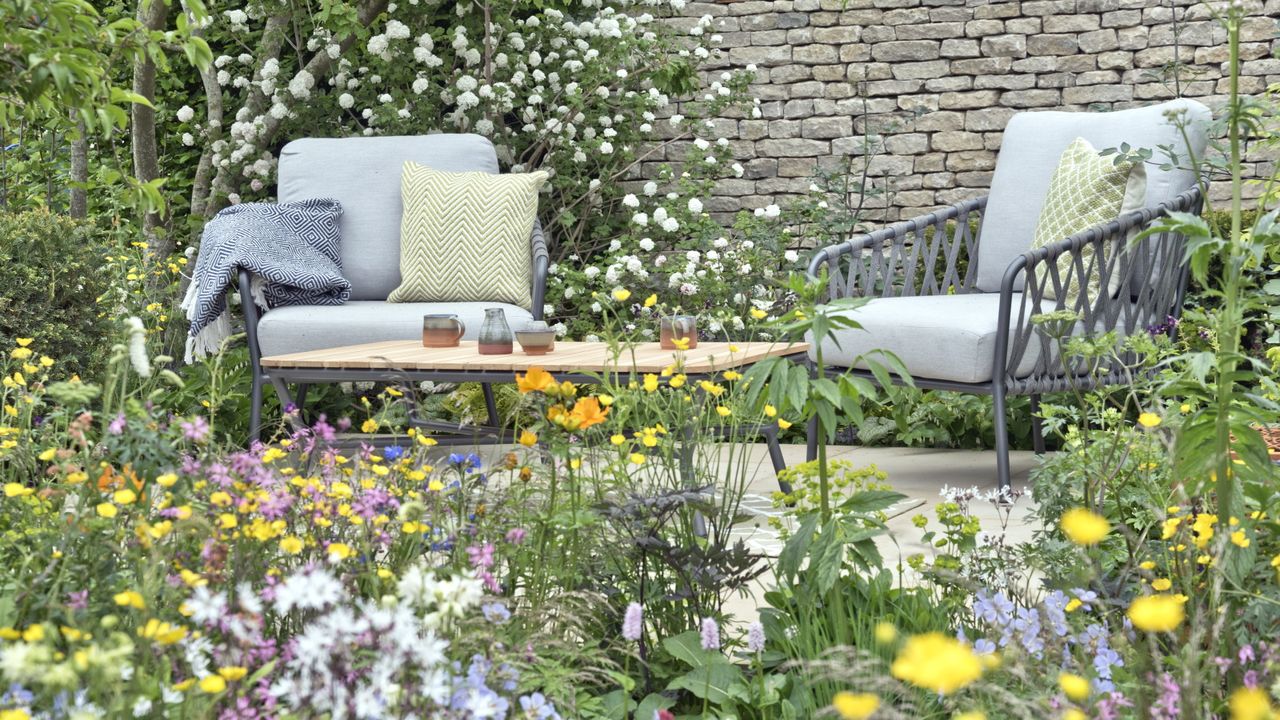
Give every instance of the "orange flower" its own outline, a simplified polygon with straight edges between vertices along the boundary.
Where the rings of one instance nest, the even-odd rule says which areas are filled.
[[[597,398],[593,396],[582,398],[576,401],[570,416],[576,423],[577,429],[586,429],[593,425],[603,423],[608,413],[608,408],[602,408]]]
[[[537,392],[544,392],[550,387],[554,386],[556,382],[551,374],[542,369],[537,367],[532,367],[524,376],[516,374],[516,383],[518,388],[521,393]]]

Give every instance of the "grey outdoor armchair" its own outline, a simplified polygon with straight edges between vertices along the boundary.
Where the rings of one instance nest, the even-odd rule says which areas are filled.
[[[408,340],[421,337],[424,314],[455,313],[467,327],[463,339],[474,340],[482,324],[485,308],[502,307],[512,328],[542,317],[550,255],[540,226],[536,221],[530,238],[532,302],[528,308],[501,302],[428,302],[388,303],[385,298],[400,284],[401,169],[405,161],[413,161],[439,170],[499,173],[498,157],[490,140],[474,133],[392,137],[310,138],[290,142],[280,151],[278,200],[284,202],[321,197],[337,199],[341,204],[342,273],[352,286],[350,301],[338,306],[285,306],[261,314],[251,301],[249,272],[241,270],[239,281],[252,367],[251,439],[259,438],[264,388],[272,379],[260,361],[264,356],[391,340]],[[482,386],[491,421],[498,414],[491,386]],[[297,388],[297,404],[305,403],[306,387]]]
[[[1179,100],[1155,106],[1107,113],[1034,112],[1015,115],[1006,129],[989,194],[817,250],[809,266],[810,276],[827,276],[829,298],[867,297],[873,300],[847,313],[864,328],[840,330],[823,346],[824,362],[836,372],[850,371],[869,377],[863,357],[880,349],[898,356],[918,387],[993,395],[998,483],[1003,490],[1010,482],[1006,397],[1015,394],[1030,395],[1034,415],[1042,393],[1124,382],[1129,375],[1120,359],[1103,367],[1084,368],[1064,358],[1054,333],[1032,321],[1035,316],[1061,310],[1073,311],[1078,320],[1056,335],[1145,332],[1180,314],[1187,276],[1181,235],[1157,233],[1135,242],[1134,237],[1168,212],[1198,212],[1202,200],[1195,175],[1189,169],[1163,169],[1149,162],[1146,207],[1047,246],[1031,249],[1031,240],[1059,154],[1078,136],[1097,147],[1174,148],[1186,163],[1188,143],[1195,157],[1203,155],[1210,113],[1195,101]],[[1031,428],[1036,451],[1045,451],[1038,418]],[[818,436],[810,429],[809,458],[814,458]]]

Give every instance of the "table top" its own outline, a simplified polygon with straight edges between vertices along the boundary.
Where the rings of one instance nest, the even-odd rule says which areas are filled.
[[[683,356],[683,372],[690,374],[706,374],[750,365],[769,357],[789,356],[807,352],[808,343],[766,342],[762,341],[737,343],[701,342],[694,348],[682,352],[662,349],[657,341],[620,347],[619,357],[613,357],[609,345],[602,342],[556,342],[555,351],[541,355],[527,355],[516,346],[513,355],[480,355],[475,341],[463,341],[457,347],[439,348],[424,348],[419,341],[388,341],[264,357],[260,364],[266,368],[315,368],[353,370],[458,371],[526,372],[535,367],[551,372],[624,373],[658,373],[674,363],[678,354]]]

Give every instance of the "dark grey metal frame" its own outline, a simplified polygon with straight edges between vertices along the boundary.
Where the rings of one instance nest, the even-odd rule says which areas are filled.
[[[912,378],[920,388],[993,395],[994,405],[998,482],[1002,490],[1010,486],[1006,401],[1008,395],[1030,395],[1033,413],[1037,412],[1041,394],[1128,382],[1132,358],[1120,357],[1101,366],[1085,368],[1070,360],[1064,361],[1059,343],[1031,321],[1034,316],[1067,309],[1079,316],[1074,332],[1133,334],[1180,316],[1188,275],[1183,250],[1185,239],[1178,233],[1158,232],[1134,242],[1134,236],[1171,212],[1198,212],[1202,201],[1199,188],[1192,188],[1160,207],[1138,210],[1055,243],[1020,254],[1008,266],[1001,281],[997,335],[991,382],[965,383],[925,378]],[[986,195],[820,249],[809,264],[809,276],[829,278],[828,297],[903,297],[982,292],[976,284],[978,240],[987,199]],[[1039,418],[1033,419],[1033,444],[1039,454],[1045,450]],[[1029,372],[1017,373],[1030,349],[1039,353]],[[817,432],[809,428],[809,459],[816,457]],[[1075,302],[1067,306],[1067,288],[1081,288]],[[875,380],[869,371],[841,369],[828,374],[851,372]],[[1095,278],[1100,291],[1090,289],[1088,279]],[[971,230],[969,221],[977,219],[978,227]]]
[[[257,328],[261,313],[251,300],[251,273],[241,268],[238,280],[250,357],[252,377],[250,431],[250,443],[261,436],[263,392],[266,385],[271,384],[276,390],[283,406],[292,402],[300,408],[304,406],[309,385],[314,382],[340,382],[354,379],[333,374],[333,380],[325,373],[317,373],[314,379],[302,371],[283,372],[273,368],[264,368],[261,364],[262,355],[257,332]],[[540,222],[536,220],[530,238],[532,266],[531,288],[532,300],[531,312],[535,319],[542,320],[549,264],[549,253]],[[429,378],[441,382],[480,381],[490,422],[498,425],[498,414],[492,388],[493,377],[463,380],[442,378],[440,372]],[[406,374],[400,372],[393,377],[384,372],[382,377],[360,377],[359,380],[382,379],[394,380]],[[297,403],[288,391],[287,382],[298,383]],[[504,373],[501,382],[511,382],[510,373]]]

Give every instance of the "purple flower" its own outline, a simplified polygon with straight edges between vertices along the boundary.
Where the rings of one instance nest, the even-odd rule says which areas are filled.
[[[759,653],[764,650],[766,642],[764,627],[758,620],[750,624],[748,628],[747,639],[747,649],[752,652]]]
[[[494,602],[482,605],[482,612],[486,620],[494,624],[502,624],[509,620],[512,615],[506,606],[500,602]]]
[[[712,618],[702,618],[700,631],[701,635],[701,647],[705,650],[720,650],[720,632],[717,622]]]
[[[194,442],[202,442],[207,437],[209,430],[209,426],[206,420],[201,416],[195,416],[189,421],[180,422],[179,426],[185,438]]]
[[[109,424],[107,430],[112,435],[121,435],[128,424],[124,413],[119,413]]]
[[[484,543],[483,545],[471,546],[466,549],[471,563],[474,568],[481,569],[491,567],[494,563],[494,546],[490,543]]]
[[[643,611],[642,606],[638,603],[632,602],[628,606],[625,612],[622,627],[622,635],[625,640],[634,642],[639,640],[643,633]]]
[[[515,545],[521,544],[525,538],[527,533],[523,528],[513,528],[507,532],[505,538],[508,543]]]
[[[530,695],[520,697],[519,701],[524,717],[539,720],[560,720],[560,716],[556,711],[554,707],[541,693],[536,692]]]
[[[68,593],[66,604],[67,609],[72,610],[83,610],[87,608],[88,590],[76,591]]]

